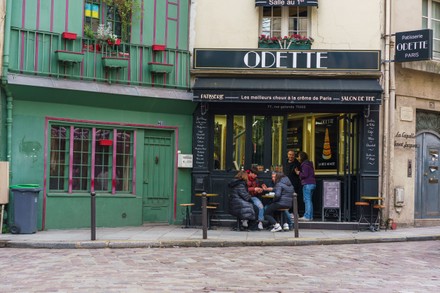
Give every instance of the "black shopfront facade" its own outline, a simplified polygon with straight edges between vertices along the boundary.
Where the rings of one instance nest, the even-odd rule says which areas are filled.
[[[202,192],[219,194],[213,199],[217,204],[217,219],[230,219],[228,211],[228,182],[236,175],[237,170],[255,167],[260,171],[259,179],[269,184],[271,171],[283,171],[288,150],[305,151],[315,164],[317,183],[317,188],[313,197],[315,220],[336,221],[351,221],[356,218],[354,202],[359,200],[361,195],[377,195],[379,183],[379,112],[382,99],[382,89],[378,80],[380,73],[380,51],[329,51],[317,50],[299,51],[260,49],[195,49],[193,75],[195,79],[193,87],[194,101],[199,104],[194,114],[193,137],[193,172],[192,199],[196,204],[193,210],[193,218],[197,224],[200,220],[200,198],[193,195]],[[299,214],[303,212],[302,198],[298,198]]]

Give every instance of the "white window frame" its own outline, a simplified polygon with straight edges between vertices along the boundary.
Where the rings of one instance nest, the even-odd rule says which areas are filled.
[[[282,37],[292,35],[292,33],[289,33],[289,6],[282,6],[281,9],[281,30],[280,37]],[[310,36],[311,18],[311,8],[307,6],[307,31],[306,31],[304,36],[306,37]],[[264,35],[268,35],[263,32],[262,24],[263,16],[263,7],[261,7],[260,12],[259,31],[259,35],[266,34]],[[272,38],[273,34],[272,29],[271,30],[270,35]],[[294,32],[295,34],[298,32]]]
[[[440,36],[440,31],[436,32],[432,24],[433,20],[434,21],[438,22],[440,27],[440,19],[433,19],[432,16],[432,7],[433,3],[438,3],[436,4],[440,6],[440,1],[434,0],[423,0],[427,5],[427,15],[423,15],[423,8],[422,11],[422,27],[426,29],[432,29],[433,31],[433,58],[436,59],[440,59],[440,38],[436,38],[436,33]]]

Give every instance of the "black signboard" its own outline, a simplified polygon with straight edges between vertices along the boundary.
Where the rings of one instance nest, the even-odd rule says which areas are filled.
[[[318,6],[318,0],[256,0],[256,6],[305,6]]]
[[[256,71],[274,71],[289,71],[293,70],[308,71],[354,71],[380,71],[380,52],[375,50],[369,51],[334,51],[312,50],[297,51],[287,50],[259,49],[244,49],[240,50],[230,49],[195,49],[194,56],[195,56],[194,69],[208,69],[219,70],[244,69]]]
[[[433,34],[431,29],[424,29],[426,30],[421,30],[404,32],[396,33],[395,62],[404,62],[415,61],[428,60],[432,59],[432,46]]]

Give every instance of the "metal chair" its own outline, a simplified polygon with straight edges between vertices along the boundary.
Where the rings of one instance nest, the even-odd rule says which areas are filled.
[[[185,226],[181,228],[190,228],[191,224],[189,208],[190,206],[194,206],[196,204],[192,203],[184,203],[186,204],[181,204],[179,205],[186,208],[185,215]]]
[[[371,224],[369,220],[365,217],[365,209],[367,206],[368,208],[370,204],[367,202],[361,201],[357,201],[359,202],[355,202],[355,206],[358,207],[359,214],[358,227],[358,231],[362,230],[360,228],[362,223],[368,224],[369,227]]]

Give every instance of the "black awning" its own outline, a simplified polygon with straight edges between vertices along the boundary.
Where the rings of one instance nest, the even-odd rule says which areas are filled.
[[[197,78],[193,87],[194,101],[213,102],[255,102],[276,103],[317,104],[381,104],[382,88],[377,79],[333,79],[299,78],[294,79],[288,78],[275,79],[273,78]]]
[[[256,0],[256,6],[269,6],[267,7],[274,6],[318,6],[318,0]]]

